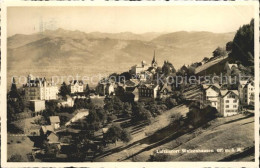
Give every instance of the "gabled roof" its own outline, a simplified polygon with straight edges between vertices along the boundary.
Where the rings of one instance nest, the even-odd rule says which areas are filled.
[[[71,86],[72,85],[75,85],[77,82],[79,85],[83,85],[83,81],[81,80],[72,80],[74,81],[70,81]]]
[[[234,67],[238,68],[237,64],[228,64],[229,69],[232,69]]]
[[[160,85],[154,84],[141,84],[140,87],[144,87],[144,86],[150,89],[153,89],[159,86]]]
[[[241,85],[246,85],[248,81],[249,80],[240,80],[239,83]]]
[[[213,87],[217,89],[220,89],[222,87],[218,84],[217,83],[213,84],[203,84],[202,86],[204,90],[206,90]]]
[[[168,92],[172,92],[172,87],[170,85],[164,84],[160,91],[161,92],[166,89]]]
[[[44,125],[46,126],[42,126],[41,128],[44,134],[46,134],[48,131],[53,132],[54,130],[53,126],[51,125]]]
[[[230,93],[234,93],[235,95],[239,96],[239,94],[237,90],[221,90],[220,93],[221,96],[224,97]]]
[[[50,116],[50,122],[53,123],[60,123],[60,119],[59,116]]]

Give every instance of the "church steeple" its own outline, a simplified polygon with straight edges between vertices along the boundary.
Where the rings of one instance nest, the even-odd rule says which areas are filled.
[[[151,66],[156,68],[157,67],[157,63],[155,57],[155,51],[154,49],[154,54],[153,59],[151,65]]]

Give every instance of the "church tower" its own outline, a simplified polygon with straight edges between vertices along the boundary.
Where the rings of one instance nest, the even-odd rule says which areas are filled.
[[[154,54],[153,59],[151,65],[151,67],[157,68],[157,62],[155,58],[155,51],[154,49]]]

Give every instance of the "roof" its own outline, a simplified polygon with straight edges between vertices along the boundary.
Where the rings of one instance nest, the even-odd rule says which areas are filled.
[[[150,89],[153,89],[159,86],[156,84],[143,84],[139,86],[142,87],[144,86]]]
[[[208,89],[211,87],[215,87],[215,88],[219,89],[222,87],[218,84],[217,83],[213,84],[204,84],[202,85],[203,89],[207,90]]]
[[[59,116],[50,116],[50,122],[53,123],[59,123],[60,121],[60,120]]]
[[[231,92],[238,96],[239,96],[238,90],[221,90],[220,93],[221,96],[223,97],[227,95],[227,94]]]
[[[170,85],[164,84],[160,91],[162,92],[164,89],[167,89],[168,92],[172,92],[172,89]]]
[[[81,80],[74,80],[69,82],[71,83],[69,84],[75,85],[77,83],[81,85],[83,84],[83,81]]]
[[[102,132],[104,133],[108,133],[107,132],[109,128],[102,128]]]
[[[249,80],[240,80],[239,83],[241,85],[246,85],[248,81]]]
[[[221,96],[225,96],[228,92],[228,90],[220,90],[220,94]]]
[[[47,126],[42,126],[41,129],[42,129],[44,134],[48,133],[46,132],[49,131],[53,132],[54,130],[53,126],[51,125],[45,125]]]
[[[228,66],[231,70],[233,66],[237,68],[238,67],[237,64],[228,64]]]

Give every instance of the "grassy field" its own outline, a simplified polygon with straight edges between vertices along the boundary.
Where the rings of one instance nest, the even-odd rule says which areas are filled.
[[[210,122],[207,128],[199,128],[191,132],[185,134],[175,139],[173,139],[169,142],[155,148],[139,153],[136,150],[137,155],[124,161],[147,161],[154,151],[164,149],[168,150],[197,149],[211,149],[215,150],[221,148],[225,149],[238,148],[244,149],[252,147],[254,144],[254,116],[245,116],[241,114],[241,115],[234,116],[226,118],[219,118],[214,120]],[[233,152],[227,153],[215,153],[192,153],[170,154],[166,154],[170,156],[168,156],[167,161],[217,161],[225,158],[231,155],[238,154]],[[241,158],[233,158],[239,161],[251,161],[253,157],[253,152]]]
[[[34,143],[27,137],[17,136],[9,136],[8,134],[7,140],[8,144],[7,145],[7,158],[10,158],[12,155],[17,154],[22,156],[22,161],[26,162],[29,161],[27,157],[27,154],[32,152],[33,147]]]

